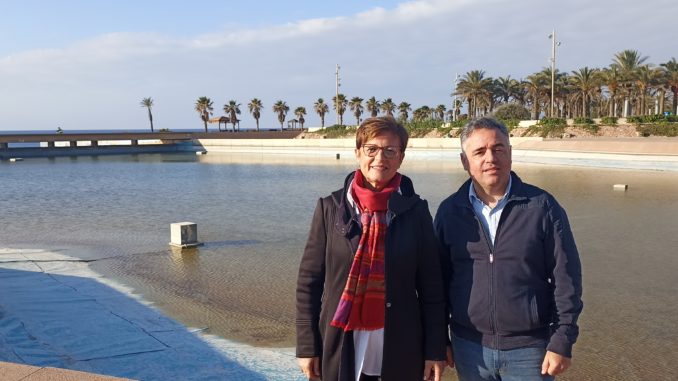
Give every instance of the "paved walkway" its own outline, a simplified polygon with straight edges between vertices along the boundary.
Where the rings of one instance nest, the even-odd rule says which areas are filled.
[[[86,262],[57,253],[38,250],[0,249],[0,361],[38,367],[29,377],[39,377],[59,371],[43,367],[67,369],[138,380],[302,380],[301,373],[297,370],[292,349],[276,349],[256,348],[191,331],[135,297],[131,291],[91,271]],[[9,374],[17,375],[34,369],[4,364],[0,369],[0,380],[11,380]]]

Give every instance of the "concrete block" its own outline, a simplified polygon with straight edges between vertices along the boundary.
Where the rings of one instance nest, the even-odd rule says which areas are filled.
[[[182,222],[178,223],[171,223],[171,240],[170,245],[177,247],[185,248],[198,246],[203,244],[198,241],[197,228],[197,224],[192,222]]]
[[[613,187],[614,190],[617,191],[626,191],[628,189],[628,185],[626,184],[614,184]]]

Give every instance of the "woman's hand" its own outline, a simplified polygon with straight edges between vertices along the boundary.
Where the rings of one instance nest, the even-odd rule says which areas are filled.
[[[428,381],[440,381],[446,365],[446,361],[425,360],[424,369],[423,380]]]
[[[447,361],[447,365],[451,368],[455,368],[455,364],[452,346],[448,344],[446,353]]]
[[[320,380],[321,374],[321,363],[319,357],[314,357],[310,358],[297,358],[298,364],[301,370],[304,374],[309,380]]]

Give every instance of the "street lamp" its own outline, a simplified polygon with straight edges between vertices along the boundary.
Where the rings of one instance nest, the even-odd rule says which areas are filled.
[[[453,94],[452,113],[452,121],[455,122],[457,121],[456,108],[456,98],[457,100],[456,94],[456,90],[458,81],[460,77],[458,73],[455,73]]]
[[[556,46],[560,46],[560,42],[556,41],[555,29],[553,29],[553,33],[548,36],[552,41],[551,62],[551,98],[550,117],[554,117],[554,92],[555,76],[556,54]]]
[[[341,86],[340,81],[339,72],[340,68],[339,64],[336,64],[335,81],[335,102],[336,120],[336,124],[339,125],[338,100],[339,101],[338,97],[339,93],[339,87]]]

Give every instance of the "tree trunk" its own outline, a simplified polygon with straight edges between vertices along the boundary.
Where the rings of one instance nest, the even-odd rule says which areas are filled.
[[[587,117],[588,112],[586,99],[587,99],[585,92],[583,95],[582,93],[582,117],[585,118]]]
[[[153,121],[153,119],[152,114],[150,108],[148,108],[149,121],[150,121],[151,132],[154,132]]]
[[[659,114],[662,115],[664,114],[665,93],[665,89],[662,88],[660,91],[659,96]]]

